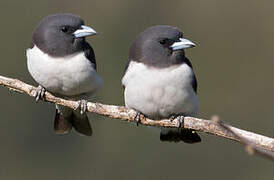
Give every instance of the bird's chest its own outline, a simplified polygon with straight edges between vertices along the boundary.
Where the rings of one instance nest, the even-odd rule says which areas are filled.
[[[27,50],[28,68],[30,73],[34,79],[48,90],[52,92],[64,95],[75,95],[83,93],[92,91],[95,87],[96,81],[96,77],[98,76],[93,68],[91,63],[85,58],[84,54],[79,54],[75,56],[71,57],[61,58],[53,58],[45,54],[35,48]]]
[[[192,84],[193,73],[191,68],[185,64],[168,68],[160,69],[154,69],[148,68],[143,65],[137,64],[137,66],[132,66],[128,68],[130,68],[124,77],[123,82],[125,86],[125,99],[126,105],[130,107],[140,111],[146,115],[152,118],[166,118],[172,115],[179,114],[192,115],[196,114],[198,106],[198,101],[197,96],[193,89]]]

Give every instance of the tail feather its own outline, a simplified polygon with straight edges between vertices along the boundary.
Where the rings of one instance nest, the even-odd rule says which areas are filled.
[[[182,141],[186,143],[194,143],[201,142],[201,139],[197,132],[190,129],[174,128],[163,128],[161,129],[160,140],[162,141],[177,142]]]
[[[73,116],[72,125],[76,131],[87,136],[91,136],[92,134],[92,129],[90,124],[86,113],[82,114],[78,113],[80,112],[77,112],[73,113]]]
[[[79,111],[75,111],[69,108],[62,106],[57,106],[54,124],[54,129],[57,134],[67,134],[71,131],[72,127],[78,132],[87,136],[91,136],[92,134],[92,129],[90,124],[86,113],[82,114],[81,115]]]
[[[72,122],[71,124],[72,116],[68,116],[68,117],[63,116],[59,110],[57,108],[56,111],[54,123],[54,129],[56,134],[67,134],[71,131],[72,127]]]

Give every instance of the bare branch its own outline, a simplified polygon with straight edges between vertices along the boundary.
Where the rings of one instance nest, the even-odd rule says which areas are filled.
[[[255,149],[254,147],[258,147],[261,149],[274,152],[274,139],[261,135],[251,132],[243,130],[211,120],[207,120],[190,117],[185,117],[183,127],[210,134],[240,142],[244,144],[248,145],[252,144],[252,148]],[[127,108],[123,106],[107,105],[99,103],[88,102],[87,106],[87,110],[94,113],[116,119],[119,119],[130,122],[136,122],[135,117],[137,112],[131,109]],[[0,85],[4,86],[14,91],[27,94],[34,97],[36,87],[34,87],[16,79],[7,78],[7,77],[0,76]],[[77,109],[79,101],[68,100],[57,97],[46,91],[45,96],[45,101],[69,107],[73,109]],[[167,119],[159,121],[155,121],[141,116],[140,119],[140,123],[147,126],[170,127],[177,127],[177,121],[171,121]]]
[[[230,127],[222,122],[217,115],[212,118],[212,120],[218,123],[223,129],[228,131],[230,132],[238,138],[240,142],[246,146],[246,150],[248,154],[253,155],[255,153],[269,159],[274,160],[274,152],[263,148],[259,146],[258,146],[251,141],[250,141],[246,138],[236,132]]]

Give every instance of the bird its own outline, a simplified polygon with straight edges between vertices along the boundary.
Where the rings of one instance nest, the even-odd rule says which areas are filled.
[[[185,55],[184,49],[193,47],[196,45],[189,40],[184,38],[181,30],[176,27],[165,25],[158,25],[149,27],[138,35],[129,48],[129,55],[124,74],[122,78],[122,84],[124,88],[124,94],[125,106],[135,110],[138,112],[137,121],[139,120],[138,116],[142,114],[146,117],[155,120],[159,120],[167,118],[171,120],[178,118],[178,127],[182,124],[185,116],[197,116],[199,103],[197,93],[197,80],[193,70],[193,67],[190,61]],[[190,129],[179,128],[161,128],[160,141],[194,143],[202,141],[201,140],[200,136],[194,131]]]
[[[45,90],[66,99],[76,100],[79,102],[79,106],[77,110],[73,110],[67,107],[56,105],[56,110],[54,122],[54,131],[58,134],[68,134],[73,127],[79,134],[90,136],[92,135],[92,128],[90,124],[86,113],[87,105],[87,100],[103,86],[103,80],[98,74],[96,70],[96,63],[95,54],[93,48],[85,39],[85,37],[95,35],[98,33],[92,28],[85,25],[83,19],[77,15],[66,13],[50,14],[43,18],[34,30],[32,34],[31,46],[26,51],[28,72],[39,85],[36,91],[35,96],[36,101],[44,98]]]

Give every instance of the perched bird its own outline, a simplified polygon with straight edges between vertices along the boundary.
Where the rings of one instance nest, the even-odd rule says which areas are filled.
[[[71,14],[54,14],[43,18],[32,34],[32,40],[31,47],[26,52],[28,69],[31,75],[39,85],[36,95],[36,100],[43,98],[45,91],[46,90],[54,94],[68,99],[79,100],[79,109],[75,111],[66,107],[57,105],[54,126],[55,132],[58,134],[66,134],[70,132],[72,127],[80,133],[88,136],[92,136],[92,129],[85,112],[86,108],[87,98],[94,94],[103,84],[103,81],[96,71],[96,64],[95,55],[92,47],[86,42],[85,37],[88,36],[95,35],[97,32],[90,27],[84,25],[84,21],[78,16]]]
[[[167,118],[173,119],[179,115],[182,122],[184,116],[196,116],[198,111],[197,82],[191,63],[185,56],[184,49],[194,47],[195,43],[183,38],[183,34],[178,28],[169,26],[159,25],[157,26],[150,27],[143,32],[139,34],[131,46],[129,52],[129,58],[126,67],[125,73],[122,79],[122,83],[124,87],[124,91],[125,105],[130,108],[134,109],[138,112],[151,119],[156,120]],[[194,131],[188,129],[176,128],[162,128],[160,138],[163,141],[175,141],[173,142],[183,141],[189,143],[201,142],[201,140],[198,134]]]

